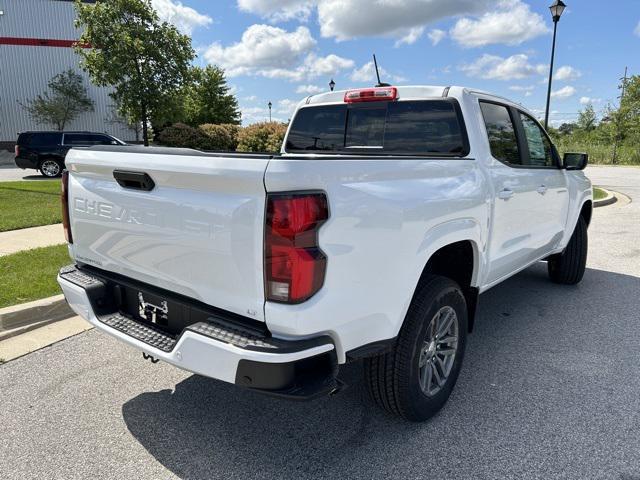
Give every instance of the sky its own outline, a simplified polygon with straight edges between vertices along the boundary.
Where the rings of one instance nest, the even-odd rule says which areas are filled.
[[[272,119],[287,121],[299,101],[308,95],[328,90],[329,80],[334,79],[337,89],[374,86],[375,76],[371,56],[376,53],[383,82],[399,85],[458,85],[480,89],[515,100],[542,117],[545,108],[553,25],[549,8],[550,0],[151,0],[160,16],[191,36],[198,56],[194,63],[199,65],[216,64],[224,69],[233,92],[238,98],[245,124],[269,119],[268,102],[272,102]],[[590,102],[599,113],[609,104],[616,104],[620,80],[627,66],[630,74],[640,74],[640,0],[619,0],[615,2],[588,0],[565,0],[567,7],[558,24],[550,123],[555,125],[574,120],[578,112]]]

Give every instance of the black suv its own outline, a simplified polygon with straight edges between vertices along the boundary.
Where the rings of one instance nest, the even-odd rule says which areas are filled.
[[[33,131],[20,133],[15,148],[15,164],[22,169],[30,168],[39,170],[45,177],[58,177],[65,168],[64,160],[67,153],[71,148],[84,147],[95,145],[127,145],[115,137],[107,134],[88,132]]]

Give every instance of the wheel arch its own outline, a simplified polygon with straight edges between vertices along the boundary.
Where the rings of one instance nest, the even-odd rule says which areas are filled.
[[[419,288],[429,275],[440,275],[456,281],[461,287],[467,303],[468,315],[468,328],[470,332],[473,327],[478,301],[481,276],[485,263],[483,252],[483,239],[482,230],[477,220],[473,218],[464,218],[444,223],[437,226],[429,231],[422,242],[423,247],[419,269],[410,301],[407,305],[405,315]]]

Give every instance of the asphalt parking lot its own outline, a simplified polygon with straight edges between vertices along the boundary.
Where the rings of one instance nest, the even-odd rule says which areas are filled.
[[[588,268],[583,282],[575,287],[556,286],[548,281],[544,264],[536,265],[482,295],[475,333],[470,336],[466,359],[456,388],[447,406],[427,424],[407,424],[378,410],[366,396],[360,363],[346,366],[340,374],[351,387],[333,397],[302,403],[278,400],[183,372],[161,363],[153,366],[138,353],[94,329],[0,366],[0,479],[50,478],[187,479],[222,478],[487,478],[640,479],[640,168],[590,167],[588,173],[596,183],[626,194],[632,199],[596,210],[591,226]]]

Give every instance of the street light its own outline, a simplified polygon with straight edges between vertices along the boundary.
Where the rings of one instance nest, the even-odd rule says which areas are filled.
[[[272,105],[271,101],[268,102],[269,114],[269,119],[270,123],[272,121],[271,114]]]
[[[545,115],[545,121],[544,125],[546,130],[548,127],[549,112],[552,83],[552,78],[554,61],[555,49],[557,26],[561,16],[567,5],[561,0],[555,0],[553,4],[549,8],[551,12],[554,25],[551,59],[549,74],[548,88]]]
[[[333,79],[331,79],[331,81],[329,83],[330,91],[333,91],[335,87],[335,83]]]

